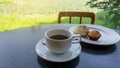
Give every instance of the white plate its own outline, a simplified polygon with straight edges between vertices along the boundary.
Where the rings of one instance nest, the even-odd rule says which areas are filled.
[[[86,25],[90,30],[90,31],[94,29],[98,30],[101,34],[101,37],[96,41],[91,40],[87,38],[82,37],[81,40],[81,41],[92,44],[101,45],[111,45],[117,43],[120,39],[120,37],[118,33],[113,30],[112,29],[101,26],[89,24],[79,24],[82,25]],[[76,27],[77,26],[79,25],[74,26],[70,27],[69,31],[73,34],[75,33],[73,32]]]
[[[41,39],[37,44],[35,48],[36,53],[42,58],[49,61],[56,62],[64,62],[69,61],[75,58],[79,55],[81,51],[81,47],[79,43],[76,43],[72,44],[71,48],[69,49],[70,50],[65,53],[61,54],[57,54],[51,53],[47,47],[45,47],[47,46],[42,43],[43,39]]]

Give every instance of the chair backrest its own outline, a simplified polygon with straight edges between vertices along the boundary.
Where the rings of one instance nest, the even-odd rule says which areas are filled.
[[[71,23],[71,17],[80,17],[80,23],[78,24],[81,24],[82,18],[83,17],[87,17],[91,18],[91,24],[94,24],[95,18],[95,14],[91,12],[60,12],[58,16],[58,23],[61,23],[61,18],[64,17],[69,17],[69,23]]]

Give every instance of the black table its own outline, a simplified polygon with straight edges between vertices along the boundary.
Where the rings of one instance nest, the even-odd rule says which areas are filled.
[[[120,68],[120,42],[117,43],[113,45],[109,46],[98,46],[85,43],[81,42],[82,50],[82,51],[78,57],[70,61],[61,63],[56,63],[44,60],[45,59],[42,59],[36,54],[35,49],[36,44],[40,39],[44,37],[44,34],[46,30],[54,28],[62,28],[69,29],[69,27],[75,25],[73,24],[47,24],[49,25],[44,25],[29,27],[17,29],[4,32],[1,32],[0,35],[0,68]],[[114,30],[117,32],[120,34],[120,30]]]

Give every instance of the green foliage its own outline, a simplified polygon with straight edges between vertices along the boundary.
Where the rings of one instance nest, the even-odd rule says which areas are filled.
[[[87,5],[89,5],[90,7],[92,7],[92,8],[99,8],[99,9],[103,9],[106,12],[106,15],[101,14],[104,16],[105,19],[103,20],[106,21],[106,25],[110,25],[111,24],[112,26],[111,27],[113,27],[113,28],[120,28],[120,0],[102,0],[101,2],[100,0],[91,0],[91,1],[87,2]],[[106,20],[105,20],[106,19]]]

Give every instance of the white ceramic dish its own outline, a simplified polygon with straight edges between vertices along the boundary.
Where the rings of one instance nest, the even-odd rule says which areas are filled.
[[[91,40],[87,38],[82,37],[81,40],[81,41],[92,44],[101,45],[111,45],[117,43],[120,39],[120,35],[116,32],[113,30],[109,28],[97,25],[87,24],[79,24],[82,25],[86,25],[90,30],[90,31],[95,29],[99,31],[101,33],[101,37],[96,41]],[[74,26],[70,27],[69,31],[73,34],[75,33],[73,32],[76,27],[77,26],[79,25]]]
[[[55,54],[50,52],[48,48],[47,48],[45,44],[42,43],[43,39],[41,39],[36,45],[35,50],[38,55],[42,58],[49,61],[54,62],[64,62],[69,61],[75,58],[80,54],[81,50],[81,45],[78,43],[73,43],[70,49],[68,49],[70,50],[65,53],[61,54]]]

